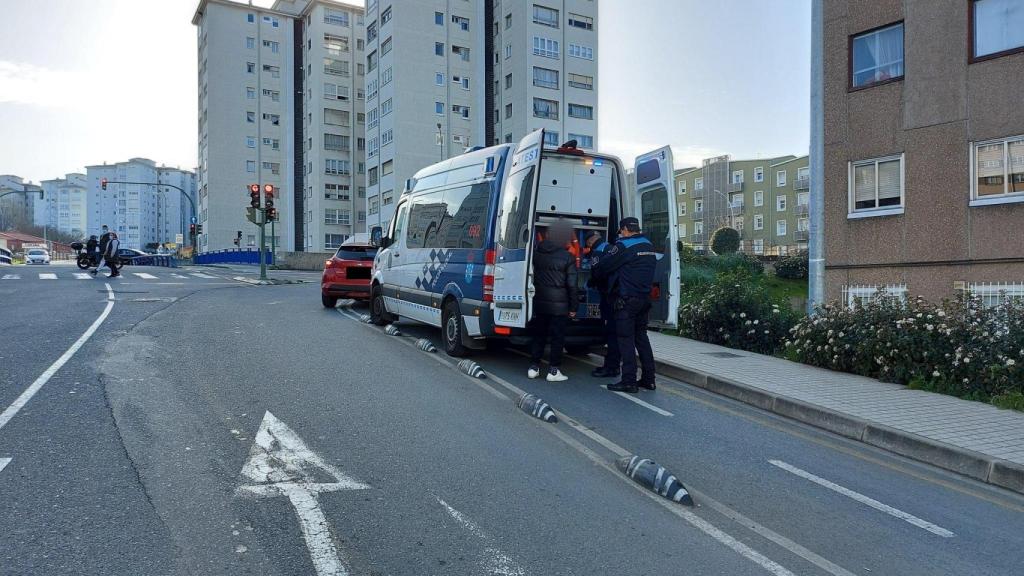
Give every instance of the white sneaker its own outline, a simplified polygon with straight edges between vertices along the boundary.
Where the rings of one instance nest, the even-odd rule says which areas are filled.
[[[558,368],[553,369],[547,374],[546,379],[549,382],[560,382],[568,380],[567,376],[561,373]]]
[[[540,375],[540,371],[539,367],[535,367],[531,366],[528,370],[527,375],[529,379],[536,379]]]

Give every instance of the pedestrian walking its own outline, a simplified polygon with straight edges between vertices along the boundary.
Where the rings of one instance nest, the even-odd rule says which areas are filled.
[[[592,276],[588,283],[600,293],[600,313],[603,332],[607,349],[602,366],[595,369],[591,372],[592,376],[600,378],[615,377],[620,374],[621,357],[619,351],[615,323],[613,305],[614,296],[609,291],[606,279],[598,279]],[[599,232],[595,231],[586,238],[586,246],[589,250],[589,257],[592,271],[611,246],[604,239]]]
[[[529,325],[531,339],[531,364],[528,371],[528,378],[537,378],[541,373],[540,367],[546,345],[550,344],[549,366],[546,381],[559,382],[569,379],[560,371],[566,328],[569,318],[575,317],[578,303],[576,284],[577,274],[575,259],[564,247],[572,240],[572,227],[567,223],[559,222],[541,234],[541,239],[534,250],[533,259],[535,293],[533,299],[534,316]]]
[[[655,366],[652,348],[647,333],[648,315],[651,307],[650,298],[657,260],[657,255],[652,244],[642,233],[638,219],[628,216],[620,221],[620,240],[606,251],[592,272],[596,278],[607,282],[612,295],[615,326],[622,366],[622,377],[620,381],[608,386],[608,390],[633,393],[638,392],[638,386],[650,390],[655,390]],[[640,358],[641,376],[637,381],[637,354]]]
[[[98,244],[98,256],[94,261],[94,268],[90,272],[95,276],[98,272],[99,267],[102,265],[102,258],[104,258],[110,241],[110,231],[107,225],[105,223],[101,228],[101,235]]]

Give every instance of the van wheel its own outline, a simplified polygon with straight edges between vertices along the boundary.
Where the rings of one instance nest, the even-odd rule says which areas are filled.
[[[372,323],[378,326],[384,326],[388,324],[390,320],[390,316],[386,310],[381,288],[378,284],[372,288],[371,297],[371,319]]]
[[[443,336],[445,351],[448,355],[455,357],[463,357],[468,355],[468,349],[462,344],[463,330],[464,330],[462,316],[457,301],[453,299],[448,301],[443,308],[442,322]]]
[[[322,294],[322,303],[325,308],[335,308],[337,304],[338,300],[337,298],[333,298],[326,295]]]

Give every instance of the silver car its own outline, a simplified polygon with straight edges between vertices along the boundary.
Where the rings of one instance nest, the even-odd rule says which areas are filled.
[[[50,257],[49,253],[46,249],[38,248],[31,248],[26,251],[25,262],[27,264],[50,264]]]

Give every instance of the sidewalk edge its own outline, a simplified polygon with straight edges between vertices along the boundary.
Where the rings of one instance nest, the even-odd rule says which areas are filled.
[[[793,420],[903,456],[1019,493],[1024,494],[1024,466],[969,450],[936,441],[861,418],[852,416],[786,396],[776,394],[709,373],[656,358],[657,373]]]

